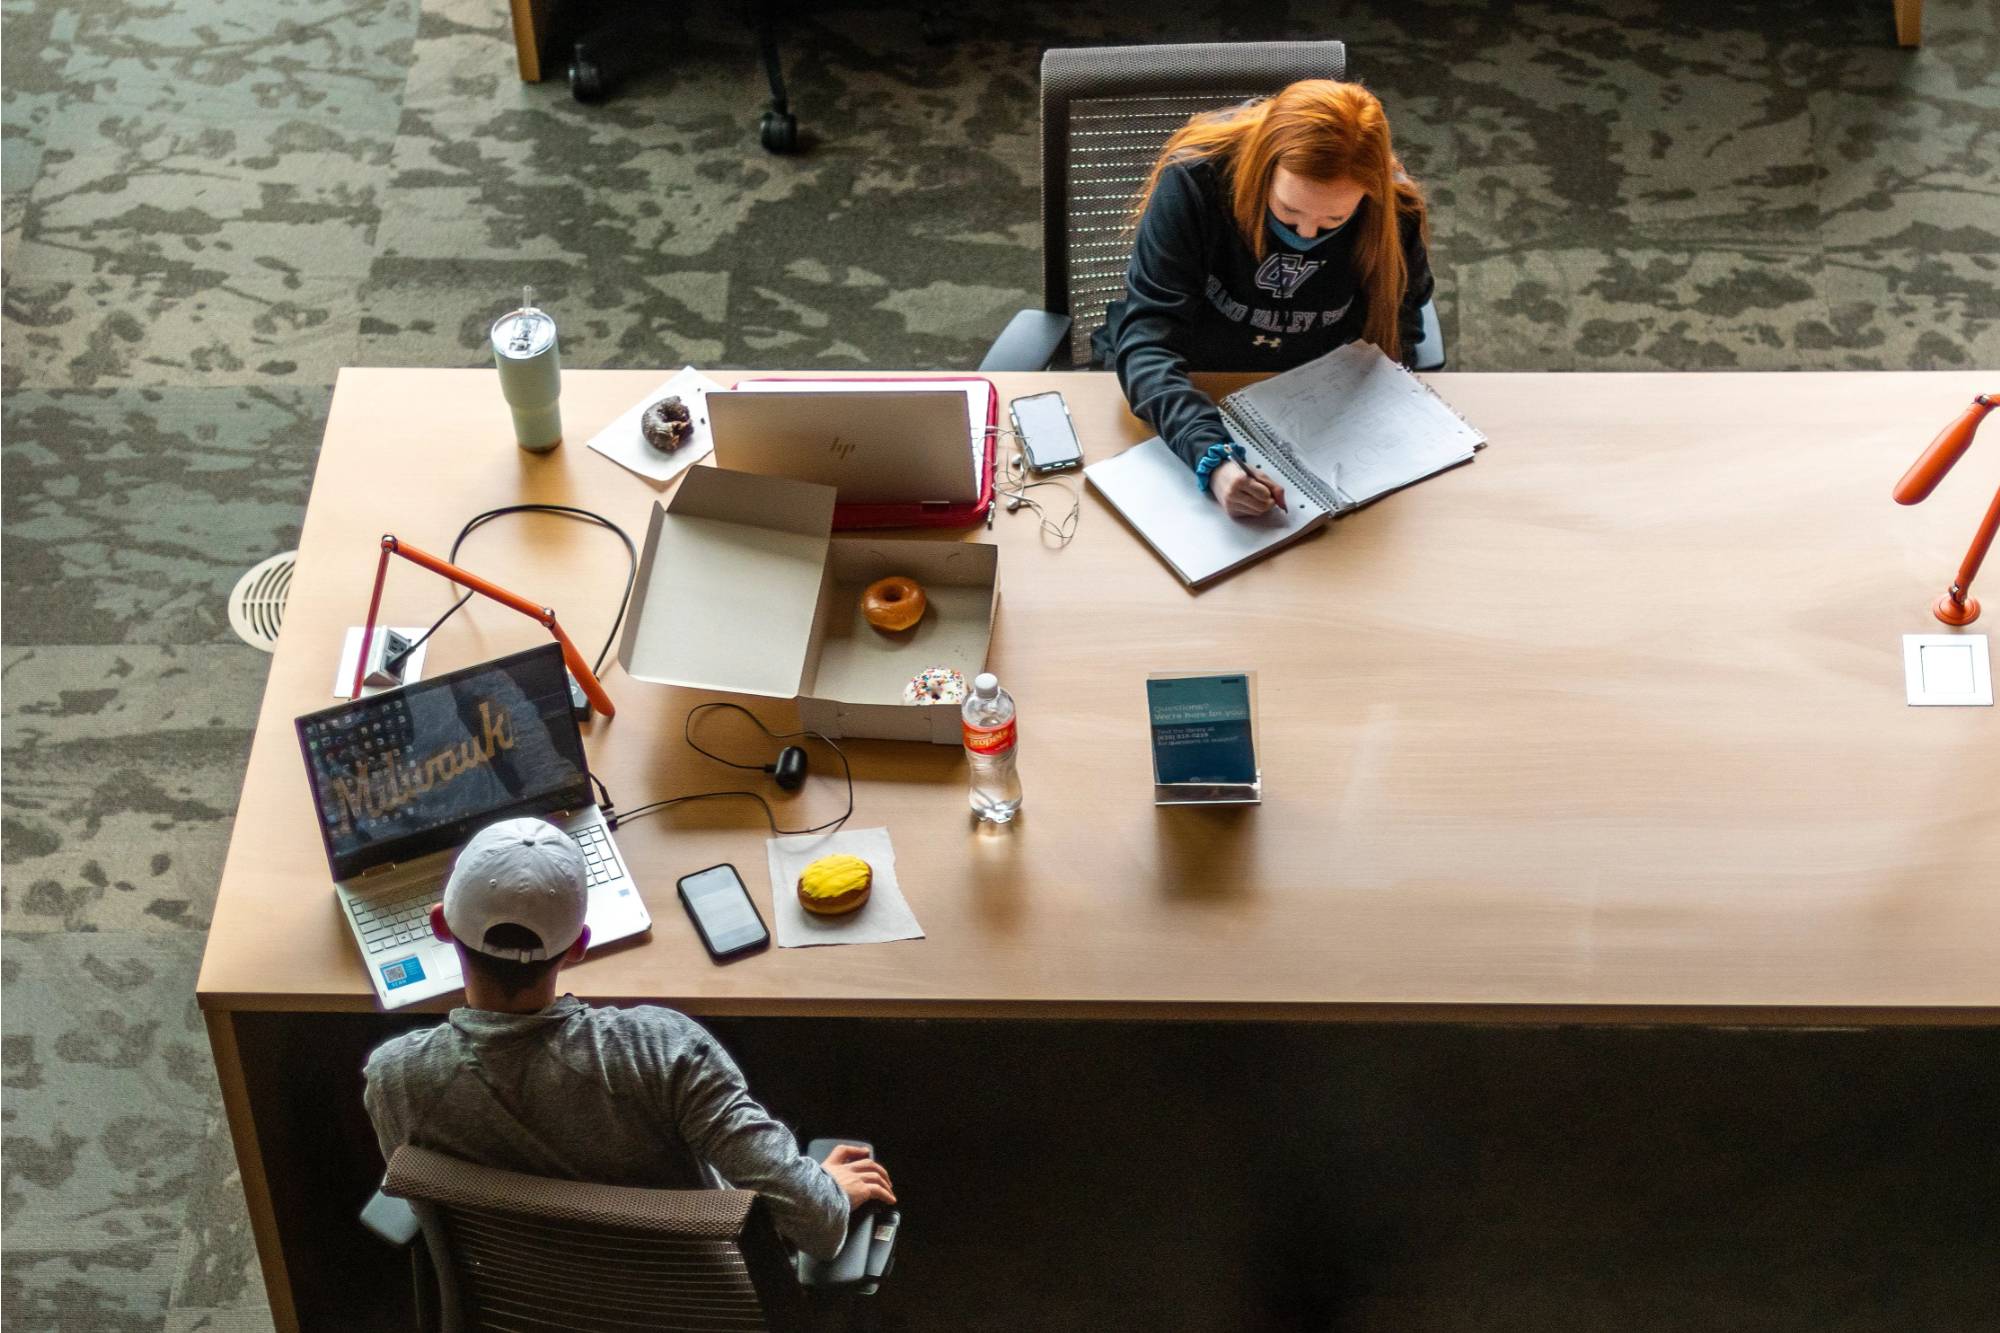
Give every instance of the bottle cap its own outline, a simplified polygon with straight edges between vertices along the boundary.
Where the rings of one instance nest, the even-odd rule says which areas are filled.
[[[974,693],[980,698],[992,698],[998,693],[999,683],[995,674],[989,672],[979,674],[974,680]]]

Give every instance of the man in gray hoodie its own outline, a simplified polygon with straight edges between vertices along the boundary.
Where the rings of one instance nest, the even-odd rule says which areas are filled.
[[[730,1187],[754,1190],[768,1201],[778,1232],[811,1256],[828,1259],[842,1248],[851,1211],[869,1202],[895,1203],[889,1177],[881,1164],[852,1147],[837,1148],[821,1163],[800,1154],[794,1135],[753,1100],[734,1061],[701,1026],[678,1012],[657,1006],[593,1007],[555,990],[562,965],[582,959],[588,946],[586,858],[573,839],[542,820],[522,817],[493,824],[467,842],[431,915],[432,931],[459,949],[468,1001],[439,1026],[398,1036],[377,1048],[367,1060],[365,1102],[386,1158],[405,1142],[504,1170],[597,1183],[664,1188]]]

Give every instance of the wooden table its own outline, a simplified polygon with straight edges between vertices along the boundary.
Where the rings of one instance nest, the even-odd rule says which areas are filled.
[[[1190,594],[1093,493],[1072,547],[1050,549],[1025,513],[949,539],[1001,545],[1001,598],[991,664],[1021,703],[1025,811],[1011,830],[969,828],[961,757],[950,748],[855,742],[856,827],[886,825],[925,941],[865,948],[778,950],[725,970],[709,964],[673,895],[678,875],[726,859],[766,894],[762,821],[752,807],[709,802],[627,825],[618,836],[656,919],[650,942],[589,960],[565,978],[585,998],[663,1001],[697,1014],[1991,1024],[2000,1008],[2000,723],[1995,710],[1905,706],[1900,635],[1944,631],[1927,614],[1987,499],[1982,457],[1918,511],[1897,508],[1888,490],[1919,447],[1992,378],[1964,374],[1455,375],[1435,383],[1492,441],[1478,461],[1374,506],[1200,594]],[[640,534],[658,491],[582,445],[662,374],[576,371],[564,377],[567,445],[546,459],[515,450],[491,371],[347,370],[340,377],[199,984],[275,1313],[291,1320],[284,1234],[269,1189],[286,1164],[261,1131],[296,1045],[248,1051],[240,1040],[256,1016],[370,1012],[372,995],[329,888],[290,719],[328,702],[341,634],[361,617],[382,531],[442,553],[470,513],[523,499],[587,505]],[[1244,811],[1155,810],[1142,698],[1147,671],[1250,667],[1259,673],[1265,805]],[[483,529],[461,553],[470,568],[553,606],[587,654],[605,640],[625,559],[617,541],[587,525],[531,516]],[[680,723],[699,695],[633,681],[611,666],[605,682],[620,712],[586,730],[591,759],[619,806],[735,784],[736,775],[685,750]],[[1092,459],[1144,436],[1107,375],[1001,376],[1003,397],[1059,386]],[[536,625],[476,602],[433,641],[431,673],[538,643]],[[443,581],[399,566],[384,598],[387,623],[426,624],[448,604]],[[813,823],[838,810],[839,785],[816,755],[820,775],[779,811]],[[721,726],[705,742],[767,759],[755,733]],[[752,701],[772,725],[789,722],[790,705]]]

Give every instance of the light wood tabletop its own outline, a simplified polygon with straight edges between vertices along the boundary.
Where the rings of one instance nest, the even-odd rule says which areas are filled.
[[[723,860],[738,866],[769,919],[766,828],[749,802],[705,802],[627,824],[616,834],[655,917],[651,937],[566,971],[566,985],[589,999],[663,1001],[697,1014],[1264,1017],[1743,1018],[1756,1021],[1992,1021],[2000,996],[2000,716],[1991,708],[1908,708],[1900,636],[1947,631],[1928,615],[1987,499],[2000,439],[1975,453],[1923,508],[1899,509],[1889,489],[1924,444],[1992,375],[1442,375],[1432,381],[1492,442],[1475,462],[1391,497],[1199,594],[1189,593],[1094,493],[1072,546],[1054,550],[1025,511],[941,540],[991,540],[1001,547],[1000,601],[990,666],[1020,701],[1025,812],[1012,829],[973,828],[958,751],[909,743],[851,742],[858,827],[886,826],[922,942],[771,951],[722,968],[709,962],[674,894],[677,877]],[[516,450],[492,371],[348,369],[340,376],[199,983],[210,1010],[365,1011],[375,1003],[330,887],[291,722],[330,702],[341,634],[362,617],[382,532],[442,554],[474,511],[529,500],[593,507],[642,537],[658,489],[583,446],[592,433],[666,378],[659,372],[571,372],[563,378],[567,444],[546,458]],[[1258,673],[1264,805],[1231,811],[1154,808],[1143,684],[1149,671],[1250,668]],[[616,538],[585,524],[523,516],[482,529],[461,552],[467,567],[554,609],[587,656],[605,641],[626,567]],[[585,730],[591,760],[619,807],[755,780],[690,753],[681,726],[698,694],[634,681],[610,664],[604,681],[620,713]],[[1002,398],[1053,387],[1064,392],[1091,460],[1144,437],[1109,375],[1000,376]],[[547,641],[528,619],[478,601],[437,634],[428,673]],[[390,573],[384,623],[428,624],[452,596],[444,581],[400,562]],[[806,791],[775,801],[787,823],[817,823],[840,810],[839,766],[817,745]],[[711,748],[767,763],[775,746],[723,717],[702,733]],[[789,703],[748,700],[772,726],[791,725]]]

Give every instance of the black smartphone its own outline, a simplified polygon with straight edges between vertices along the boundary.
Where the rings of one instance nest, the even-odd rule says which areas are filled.
[[[1065,402],[1059,390],[1013,399],[1009,404],[1015,431],[1030,469],[1038,474],[1074,468],[1082,461],[1082,451]]]
[[[691,874],[678,881],[678,893],[712,959],[719,961],[766,947],[771,937],[736,869],[726,862]]]
[[[853,1212],[849,1220],[847,1241],[834,1259],[819,1261],[801,1254],[799,1258],[799,1279],[807,1285],[827,1285],[842,1289],[862,1281],[867,1275],[868,1262],[873,1249],[874,1233],[884,1205],[870,1203]],[[873,1157],[872,1145],[864,1141],[825,1138],[812,1140],[805,1153],[816,1162],[823,1162],[836,1146],[850,1145],[862,1148],[868,1156]]]

